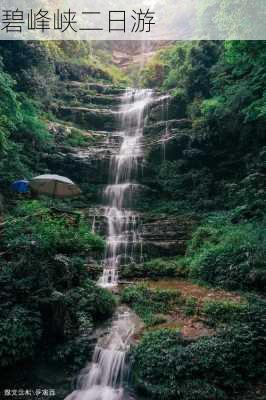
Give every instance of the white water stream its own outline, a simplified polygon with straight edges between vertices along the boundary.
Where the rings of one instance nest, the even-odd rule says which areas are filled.
[[[107,220],[108,229],[106,241],[107,242],[105,256],[103,261],[104,267],[102,276],[99,281],[99,285],[106,287],[113,287],[117,285],[119,268],[123,260],[134,259],[136,246],[141,243],[138,231],[137,217],[130,208],[132,196],[137,185],[134,180],[137,176],[142,160],[141,140],[145,119],[145,111],[152,98],[152,90],[127,90],[123,97],[119,113],[122,142],[119,152],[110,160],[110,183],[104,191],[105,209],[105,216]],[[137,317],[132,311],[125,307],[119,307],[108,334],[98,340],[94,353],[92,363],[82,370],[78,378],[77,387],[65,400],[130,400],[130,396],[123,387],[123,381],[125,377],[125,358],[137,324]],[[93,228],[95,224],[94,219]]]
[[[126,307],[120,307],[117,311],[116,315],[110,328],[110,332],[105,336],[99,340],[95,348],[92,362],[85,368],[81,371],[77,381],[77,389],[64,399],[66,400],[129,400],[132,398],[126,392],[123,387],[123,380],[125,376],[125,361],[126,353],[129,348],[130,342],[134,333],[137,322],[136,316]]]
[[[100,279],[99,284],[104,287],[113,287],[117,285],[119,268],[123,260],[129,261],[134,259],[134,253],[138,244],[141,245],[137,228],[138,224],[136,215],[130,209],[133,194],[137,187],[134,181],[139,170],[142,160],[141,138],[143,135],[144,122],[146,109],[152,98],[152,91],[145,89],[134,89],[126,91],[122,99],[122,103],[118,114],[120,119],[120,125],[122,141],[118,154],[112,157],[110,163],[109,183],[104,192],[104,198],[106,206],[105,211],[108,227],[106,251],[105,253],[103,274]]]

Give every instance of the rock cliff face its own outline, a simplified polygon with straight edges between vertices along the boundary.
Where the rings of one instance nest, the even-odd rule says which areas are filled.
[[[190,238],[192,230],[195,226],[196,221],[191,219],[191,220],[178,217],[169,217],[162,215],[148,217],[144,215],[141,232],[141,236],[143,240],[143,252],[150,257],[171,256],[178,254],[184,254],[186,249],[186,241]]]
[[[126,89],[108,84],[90,83],[86,82],[85,72],[69,71],[61,65],[59,71],[61,78],[59,96],[51,108],[52,113],[56,116],[56,122],[50,122],[50,130],[58,139],[58,144],[53,155],[44,155],[51,171],[68,176],[81,186],[84,196],[83,203],[88,222],[100,234],[104,236],[107,228],[103,207],[99,206],[102,201],[102,190],[108,183],[108,174],[110,157],[118,152],[121,142],[121,137],[118,132],[119,104],[122,93]],[[142,184],[134,185],[134,203],[139,212],[138,216],[140,233],[142,240],[142,251],[144,259],[161,256],[172,256],[185,253],[186,244],[197,221],[178,217],[170,217],[163,214],[151,215],[142,211],[142,205],[158,195],[152,184],[153,177],[151,173],[153,165],[161,161],[163,145],[171,147],[175,158],[180,148],[189,140],[186,131],[189,127],[189,122],[183,119],[175,120],[168,114],[171,107],[171,101],[169,97],[157,94],[155,102],[150,106],[149,115],[145,122],[144,136],[141,143],[145,157],[142,170],[139,175],[138,180]],[[78,129],[81,136],[88,139],[88,144],[71,146],[63,141],[68,138],[73,129]],[[88,198],[95,203],[94,207],[87,210]],[[166,100],[168,113],[165,113],[165,104]]]

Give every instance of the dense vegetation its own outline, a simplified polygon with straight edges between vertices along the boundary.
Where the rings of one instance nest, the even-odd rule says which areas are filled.
[[[173,97],[168,110],[168,119],[188,119],[190,127],[177,133],[174,141],[166,143],[165,159],[158,162],[158,154],[152,154],[149,159],[153,169],[153,178],[143,177],[156,191],[152,209],[149,201],[147,208],[154,213],[183,214],[200,216],[201,221],[189,242],[185,257],[170,260],[164,259],[142,264],[133,275],[137,277],[186,276],[214,286],[229,289],[265,293],[265,130],[265,75],[266,47],[264,42],[209,42],[175,44],[158,52],[142,71],[142,84],[171,92]],[[195,298],[188,298],[184,310],[185,314],[192,316],[199,313],[210,327],[215,327],[216,335],[192,341],[186,340],[174,329],[157,330],[147,333],[133,352],[133,378],[137,388],[149,398],[176,399],[221,399],[236,398],[241,392],[260,380],[265,372],[263,336],[265,321],[265,302],[259,298],[247,296],[247,303],[241,304],[210,300],[200,306]],[[125,290],[126,301],[141,315],[145,316],[154,303],[145,294],[146,310],[138,288]]]
[[[141,391],[149,394],[149,398],[176,399],[227,399],[253,380],[263,376],[264,369],[259,368],[263,356],[260,351],[263,345],[259,338],[262,327],[258,331],[243,323],[222,330],[213,337],[205,337],[194,342],[185,341],[175,330],[159,330],[146,334],[134,353],[134,371],[136,375],[136,384]]]
[[[55,214],[41,203],[36,201],[20,203],[12,212],[11,216],[5,220],[5,227],[2,237],[2,248],[5,258],[0,264],[1,298],[1,366],[12,365],[33,355],[40,344],[55,344],[59,342],[79,335],[85,325],[90,329],[92,324],[103,318],[110,316],[114,307],[114,301],[111,294],[95,286],[94,281],[95,277],[86,266],[86,256],[94,252],[101,251],[104,245],[102,240],[89,232],[84,222],[78,222],[71,218],[64,218],[60,215]]]
[[[157,135],[156,124],[160,119],[181,120],[185,127],[171,130],[174,138],[165,142],[165,157],[161,158],[161,148],[149,151],[140,181],[152,189],[138,207],[145,215],[180,216],[185,219],[195,218],[197,225],[186,245],[186,253],[178,256],[146,259],[140,264],[126,266],[121,272],[121,278],[147,280],[146,284],[131,285],[122,290],[121,301],[128,304],[144,321],[146,332],[132,352],[132,382],[136,389],[149,399],[204,400],[238,398],[251,387],[256,391],[265,373],[265,302],[263,298],[266,280],[265,257],[265,178],[266,147],[264,127],[266,116],[265,100],[266,46],[264,41],[221,42],[203,41],[172,44],[156,53],[141,72],[142,85],[171,93],[171,99],[166,110],[151,110],[152,137]],[[96,91],[85,86],[79,87],[77,94],[64,83],[70,81],[104,83],[116,89],[118,85],[125,85],[129,80],[111,61],[111,52],[106,44],[79,42],[6,42],[0,44],[0,167],[1,173],[0,192],[0,370],[29,364],[39,354],[63,365],[73,365],[75,371],[86,363],[93,347],[89,338],[97,324],[112,315],[116,302],[113,294],[95,285],[99,272],[99,260],[104,249],[104,240],[90,231],[85,208],[89,208],[97,189],[87,176],[87,169],[74,171],[72,165],[62,164],[60,173],[73,174],[82,186],[83,198],[72,201],[49,202],[41,198],[37,200],[10,193],[9,187],[12,180],[52,171],[46,157],[62,147],[91,148],[101,136],[83,135],[87,122],[68,124],[54,113],[62,104],[79,107],[85,104],[97,109],[91,98],[98,98]],[[201,300],[193,296],[183,297],[178,290],[151,288],[147,282],[164,278],[193,280],[214,290],[234,290],[241,294],[241,301],[222,299]],[[194,340],[182,337],[177,326],[163,330],[159,327],[176,311],[186,318],[199,317],[207,327],[209,334]],[[59,125],[59,134],[49,128],[51,122]],[[101,99],[108,107],[110,99],[107,92]],[[97,175],[101,172],[96,164],[93,174]],[[69,133],[60,136],[60,128]],[[101,129],[104,120],[97,123]]]
[[[92,81],[104,81],[111,83],[121,82],[125,79],[122,73],[110,63],[110,55],[99,48],[94,51],[95,56],[91,56],[91,44],[84,42],[49,42],[45,43],[16,41],[12,42],[4,42],[0,43],[0,90],[2,94],[0,102],[1,119],[0,124],[0,164],[2,176],[2,186],[7,185],[13,179],[25,176],[29,177],[39,171],[43,171],[47,166],[40,159],[40,152],[53,151],[54,139],[48,131],[46,120],[51,106],[61,89],[59,85],[60,79],[71,77],[78,80],[80,77],[89,75]],[[72,143],[79,144],[80,137],[77,130],[73,134]],[[14,56],[17,60],[14,65]]]
[[[190,42],[173,46],[158,53],[143,71],[143,84],[171,91],[174,98],[169,110],[169,118],[187,118],[193,126],[189,131],[181,131],[174,142],[170,142],[168,152],[166,146],[166,160],[154,166],[154,179],[158,186],[158,193],[162,193],[160,201],[168,198],[174,209],[194,209],[202,211],[243,206],[243,213],[257,213],[264,208],[264,197],[263,187],[265,182],[262,174],[265,168],[265,136],[262,131],[265,120],[265,94],[264,90],[266,49],[264,42],[206,42],[196,43]]]
[[[122,301],[130,305],[136,312],[140,316],[147,326],[152,326],[164,321],[164,314],[174,309],[180,302],[180,293],[175,290],[151,290],[144,285],[140,285],[126,288],[122,294]]]
[[[80,212],[75,212],[71,203],[53,201],[53,205],[44,199],[36,200],[14,194],[10,190],[10,184],[14,179],[28,178],[50,170],[42,155],[53,152],[56,145],[55,137],[49,132],[47,120],[54,118],[49,111],[58,90],[63,71],[69,74],[81,74],[83,70],[91,75],[91,80],[113,83],[124,78],[119,70],[109,63],[110,55],[103,50],[97,48],[91,56],[91,44],[83,42],[49,42],[45,43],[16,41],[0,43],[0,159],[1,181],[0,208],[1,217],[0,232],[1,241],[0,282],[1,289],[0,300],[0,368],[10,368],[27,363],[38,355],[59,360],[78,368],[84,365],[93,349],[92,343],[84,339],[84,332],[90,333],[100,321],[111,316],[115,306],[115,301],[112,294],[96,286],[95,281],[99,275],[99,268],[88,265],[92,257],[98,260],[104,249],[104,241],[98,236],[91,233],[87,223]],[[78,129],[73,130],[66,140],[67,145],[77,146],[87,144],[87,139],[81,136]],[[61,210],[55,207],[61,204]]]

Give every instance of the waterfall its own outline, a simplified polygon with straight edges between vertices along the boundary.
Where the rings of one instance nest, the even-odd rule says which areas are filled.
[[[110,328],[109,334],[99,339],[94,351],[92,363],[82,370],[77,380],[77,389],[67,396],[65,400],[130,400],[131,397],[127,394],[123,388],[123,379],[125,375],[125,356],[130,344],[130,341],[134,332],[136,323],[134,314],[130,310],[125,307],[120,307],[117,311],[116,315]]]
[[[127,90],[122,99],[122,103],[118,115],[122,141],[118,154],[112,157],[110,161],[109,183],[104,191],[103,198],[105,205],[105,215],[108,227],[106,242],[106,249],[103,264],[103,273],[98,285],[105,287],[113,287],[117,285],[119,268],[123,260],[133,260],[135,256],[135,250],[138,244],[142,249],[141,241],[138,231],[137,217],[131,209],[132,197],[137,186],[135,182],[142,163],[143,154],[141,144],[147,107],[152,100],[152,90]],[[123,381],[125,377],[125,358],[137,323],[135,314],[126,307],[122,306],[118,308],[108,334],[99,339],[95,348],[92,363],[82,370],[77,381],[77,389],[64,400],[131,400],[130,396],[123,387]],[[93,221],[93,228],[96,222]],[[118,135],[117,131],[114,135]]]
[[[162,161],[165,161],[166,159],[166,143],[169,137],[169,122],[168,118],[169,110],[169,96],[165,96],[162,100],[162,120],[165,120],[165,130],[161,138],[162,157]]]
[[[113,287],[117,285],[118,281],[118,273],[122,260],[126,261],[134,259],[135,250],[141,240],[137,231],[137,223],[136,216],[130,208],[132,201],[132,196],[137,187],[135,180],[138,174],[142,159],[142,155],[141,139],[143,135],[143,131],[145,119],[145,112],[152,98],[152,91],[147,89],[129,89],[124,94],[118,115],[122,141],[118,154],[114,155],[110,161],[109,184],[104,191],[105,212],[105,216],[107,220],[108,229],[106,241],[106,249],[103,264],[103,274],[100,279],[99,284],[104,287]]]

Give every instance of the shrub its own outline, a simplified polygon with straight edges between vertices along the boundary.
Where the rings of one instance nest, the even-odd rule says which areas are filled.
[[[189,342],[183,339],[175,330],[162,330],[146,333],[139,344],[133,351],[133,379],[135,386],[140,393],[144,393],[148,398],[155,399],[205,400],[210,399],[223,400],[244,389],[246,384],[250,383],[255,378],[263,376],[263,370],[259,371],[259,363],[254,331],[248,325],[238,325],[222,331],[216,336],[200,338],[195,342]]]
[[[197,298],[196,298],[192,296],[186,298],[185,303],[183,307],[184,312],[186,316],[192,316],[196,313],[197,309],[198,301],[197,303]]]
[[[124,289],[122,293],[122,301],[126,303],[132,307],[136,312],[144,321],[149,326],[157,324],[164,321],[163,316],[159,316],[155,314],[163,314],[168,312],[177,306],[180,302],[180,292],[176,290],[170,290],[150,289],[146,286],[142,284],[142,285],[131,286]]]
[[[202,311],[205,316],[207,316],[209,324],[215,325],[218,323],[230,323],[241,320],[246,313],[248,309],[248,305],[245,303],[240,303],[232,301],[222,300],[206,300],[203,305]]]
[[[18,305],[17,305],[12,308],[8,314],[4,316],[2,314],[0,321],[0,329],[1,333],[0,338],[0,355],[1,359],[0,363],[1,367],[11,366],[18,362],[29,358],[33,356],[36,350],[36,346],[40,340],[42,331],[40,314],[37,312],[30,311]]]
[[[145,262],[142,264],[137,264],[133,266],[124,266],[121,272],[121,276],[128,278],[143,278],[150,277],[148,278],[170,277],[174,277],[178,276],[185,277],[187,271],[185,267],[181,263],[178,259],[167,259],[158,258]]]
[[[2,356],[2,364],[12,365],[21,359],[27,359],[32,356],[35,350],[45,344],[53,345],[78,335],[84,330],[112,314],[115,304],[114,298],[111,293],[98,287],[88,279],[92,274],[86,266],[87,257],[92,252],[100,252],[103,248],[103,241],[97,236],[92,234],[86,224],[71,217],[56,213],[49,209],[40,201],[26,201],[20,203],[6,220],[2,238],[3,250],[6,256],[0,263],[0,314],[4,316],[0,321],[1,328],[0,343],[0,352]],[[42,343],[39,343],[39,332],[37,328],[38,322],[42,329]],[[18,346],[19,340],[24,342]]]
[[[225,287],[231,289],[248,289],[263,290],[266,280],[265,255],[265,222],[259,223],[246,223],[234,225],[225,218],[218,220],[210,220],[196,231],[189,245],[187,263],[191,271],[190,273],[191,277],[201,279],[207,282]]]
[[[56,361],[60,361],[64,363],[68,368],[71,364],[71,369],[75,372],[83,367],[91,356],[92,356],[93,350],[94,345],[93,345],[90,337],[86,335],[71,339],[67,342],[59,345],[54,349],[53,348],[53,353],[52,358]]]
[[[75,315],[76,320],[81,328],[82,326],[82,314],[94,322],[101,320],[110,316],[114,310],[116,303],[113,295],[108,291],[95,285],[95,283],[87,279],[80,287],[69,290],[66,294],[66,303],[69,308]]]
[[[35,200],[20,203],[13,212],[16,217],[15,222],[13,216],[6,221],[6,226],[4,238],[4,242],[8,244],[8,248],[11,250],[15,249],[33,250],[47,254],[59,252],[69,254],[85,252],[92,250],[103,250],[104,245],[102,240],[98,236],[91,233],[86,224],[82,222],[78,223],[72,220],[68,220],[61,216],[53,215],[49,209],[43,206],[41,202]]]
[[[65,137],[64,138],[64,144],[66,144],[75,147],[88,147],[92,139],[91,138],[91,137],[84,135],[80,130],[76,128],[72,128],[70,134]]]

